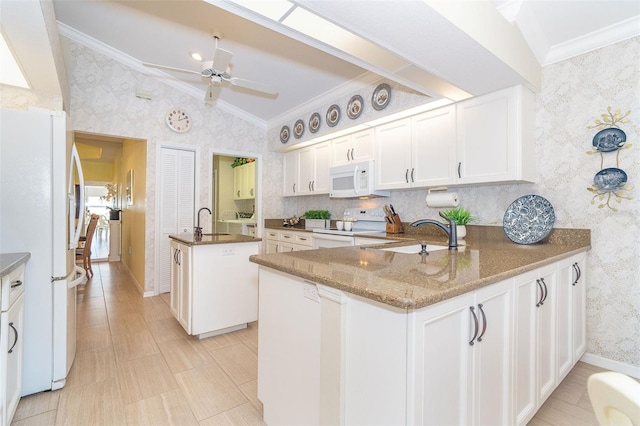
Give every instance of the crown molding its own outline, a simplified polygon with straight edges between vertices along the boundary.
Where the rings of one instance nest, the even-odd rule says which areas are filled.
[[[205,91],[198,89],[191,85],[179,80],[168,74],[159,70],[146,67],[139,60],[116,49],[98,40],[57,21],[58,29],[61,36],[65,36],[71,40],[95,51],[118,62],[144,74],[160,77],[161,82],[204,103]],[[267,122],[228,103],[218,99],[215,103],[215,107],[253,124],[263,129],[267,130]]]
[[[638,15],[616,24],[609,26],[574,39],[551,47],[548,52],[542,65],[544,66],[559,62],[573,57],[635,37],[640,35],[640,15]]]

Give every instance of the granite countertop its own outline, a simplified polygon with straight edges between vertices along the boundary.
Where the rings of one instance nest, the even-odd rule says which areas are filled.
[[[0,277],[4,277],[6,275],[10,273],[18,267],[29,259],[31,255],[30,253],[8,253],[4,254],[0,254]]]
[[[221,244],[240,243],[257,242],[261,241],[261,238],[255,238],[250,236],[235,234],[203,234],[202,239],[197,239],[193,233],[181,233],[183,234],[169,235],[169,238],[190,246],[201,245]]]
[[[590,231],[582,229],[554,229],[549,237],[538,243],[530,245],[520,245],[512,242],[502,233],[502,227],[476,226],[469,230],[465,245],[461,246],[458,251],[441,250],[433,251],[427,256],[378,250],[383,247],[410,245],[420,241],[447,246],[447,239],[436,235],[387,234],[387,238],[403,240],[396,243],[290,252],[273,254],[251,255],[250,260],[255,263],[311,281],[396,307],[411,309],[417,309],[472,291],[476,289],[526,272],[590,249]]]

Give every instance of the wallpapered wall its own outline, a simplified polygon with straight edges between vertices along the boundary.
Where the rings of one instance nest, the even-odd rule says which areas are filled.
[[[479,224],[501,224],[504,212],[511,202],[520,196],[533,193],[541,195],[550,200],[556,212],[556,227],[592,229],[592,249],[588,255],[587,332],[589,353],[640,367],[640,207],[640,145],[639,141],[640,113],[640,38],[636,38],[543,68],[542,87],[536,98],[536,146],[537,184],[487,186],[457,189],[461,202],[480,218]],[[629,123],[621,125],[633,147],[620,153],[620,167],[629,175],[629,183],[634,185],[634,201],[623,200],[621,204],[612,203],[619,209],[615,212],[589,204],[593,195],[587,190],[600,166],[600,156],[586,155],[597,129],[587,129],[610,106],[624,111],[632,110]],[[422,218],[437,218],[437,210],[425,207],[426,190],[393,191],[391,197],[355,204],[367,208],[391,202],[405,222]],[[327,200],[326,196],[296,198],[296,204],[288,206],[287,215],[301,214],[308,210],[328,206],[334,218],[341,215],[344,208],[355,205],[353,200]],[[607,156],[604,167],[615,167],[615,159]]]

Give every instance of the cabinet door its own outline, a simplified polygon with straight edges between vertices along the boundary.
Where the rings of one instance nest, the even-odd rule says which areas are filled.
[[[406,188],[410,186],[409,176],[411,163],[411,142],[410,119],[404,119],[376,127],[375,132],[376,188],[380,190],[391,189]]]
[[[457,129],[458,183],[471,183],[492,182],[511,179],[511,167],[515,161],[513,144],[516,138],[516,130],[514,113],[515,103],[515,93],[509,89],[477,97],[457,103]]]
[[[233,196],[235,200],[243,199],[244,195],[243,190],[246,185],[245,179],[246,177],[245,169],[241,166],[238,166],[233,169],[234,185],[234,189]]]
[[[410,173],[412,187],[447,185],[455,183],[456,164],[455,129],[456,124],[455,113],[455,105],[427,112],[412,118],[412,144],[411,149],[413,162]]]
[[[574,279],[578,277],[575,267],[575,258],[571,257],[558,263],[558,281],[556,291],[556,297],[557,301],[556,308],[556,328],[557,332],[556,339],[556,355],[557,380],[560,381],[566,376],[573,366],[573,340],[572,331],[573,287]]]
[[[576,256],[574,276],[572,282],[572,331],[573,353],[573,364],[575,365],[584,354],[586,350],[586,294],[587,276],[586,253],[582,253]]]
[[[352,161],[352,157],[351,159],[353,145],[352,144],[352,135],[347,135],[340,138],[333,139],[331,142],[331,166],[335,166],[342,165],[346,164]]]
[[[537,365],[538,373],[538,408],[555,389],[556,379],[556,348],[555,344],[556,340],[556,289],[557,279],[556,266],[555,264],[540,271],[539,279],[544,291],[543,299],[541,304],[537,310],[538,316],[537,339],[537,353],[538,361]]]
[[[300,195],[308,194],[312,192],[312,184],[315,177],[315,165],[314,146],[309,147],[296,150],[298,154],[298,177],[299,187],[296,193]]]
[[[317,194],[328,194],[330,187],[330,154],[331,147],[329,142],[313,145],[314,151],[314,178],[312,184],[312,191]]]
[[[0,394],[4,396],[4,408],[5,424],[10,424],[20,399],[22,388],[23,355],[24,303],[24,294],[21,294],[15,302],[10,306],[8,311],[0,314],[2,325],[2,329],[0,332],[2,343],[0,347],[2,354],[0,357],[0,365],[6,365],[6,386],[4,394]]]
[[[181,244],[179,245],[180,251],[178,256],[179,260],[180,280],[179,289],[180,297],[179,322],[187,332],[187,333],[192,334],[192,315],[191,308],[192,304],[191,295],[191,248]]]
[[[476,292],[475,303],[479,324],[479,334],[473,348],[473,364],[472,375],[475,379],[473,397],[473,424],[482,425],[505,425],[511,423],[511,411],[512,367],[511,360],[512,328],[512,280],[507,280],[481,289]]]
[[[430,425],[462,425],[471,424],[470,399],[472,384],[472,373],[469,361],[473,347],[469,343],[472,337],[473,327],[469,307],[473,305],[473,294],[468,294],[445,301],[424,310],[416,311],[413,323],[414,371],[408,374],[409,388],[413,390],[410,405],[414,406],[409,415],[409,424]]]
[[[356,162],[369,160],[373,158],[374,144],[374,129],[367,129],[351,135],[351,160]]]
[[[298,150],[285,153],[283,157],[283,196],[291,196],[296,195],[299,189],[298,184]]]
[[[179,265],[179,246],[175,241],[171,241],[170,248],[171,259],[170,260],[170,299],[170,310],[176,319],[179,319],[180,299],[180,281],[181,273]]]
[[[245,164],[245,181],[244,179],[245,185],[244,190],[245,198],[250,199],[255,199],[255,170],[256,164],[254,160],[253,162]]]

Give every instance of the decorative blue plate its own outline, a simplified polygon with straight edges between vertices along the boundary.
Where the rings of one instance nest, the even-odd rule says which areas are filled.
[[[281,143],[285,144],[289,141],[290,135],[290,130],[288,126],[284,126],[281,128],[280,135],[280,139]]]
[[[555,212],[550,202],[543,197],[536,195],[526,195],[517,199],[509,206],[505,212],[503,220],[503,229],[507,237],[514,242],[520,244],[532,244],[540,241],[549,235],[552,229],[555,221]]]
[[[347,116],[351,119],[355,119],[359,117],[362,112],[364,103],[363,98],[359,95],[354,95],[350,100],[347,107]]]
[[[328,126],[332,127],[336,126],[340,119],[340,109],[338,105],[334,104],[328,110],[326,116],[326,121]]]
[[[605,191],[614,191],[619,189],[623,187],[626,183],[628,178],[626,172],[618,168],[607,168],[599,171],[594,177],[594,182],[599,189]]]
[[[297,139],[301,138],[304,132],[304,124],[303,120],[299,119],[295,123],[293,127],[294,137]]]
[[[391,88],[387,83],[383,83],[378,85],[374,91],[372,97],[372,105],[375,110],[381,110],[385,108],[389,103],[391,96]]]
[[[321,119],[320,114],[316,112],[317,113],[313,113],[309,121],[309,129],[311,133],[315,133],[318,131],[321,124]]]
[[[620,129],[616,128],[607,128],[598,132],[593,138],[592,144],[598,151],[605,152],[609,152],[616,151],[624,145],[626,141],[626,136],[625,132]]]

